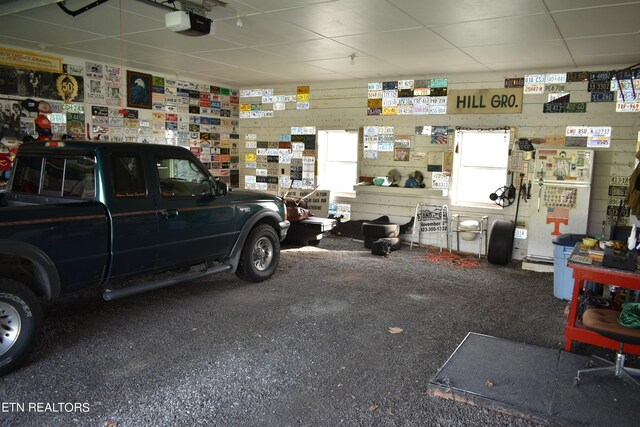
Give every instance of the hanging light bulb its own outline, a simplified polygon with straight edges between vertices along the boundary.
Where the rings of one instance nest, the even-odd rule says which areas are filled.
[[[350,64],[352,65],[356,64],[355,63],[356,54],[355,53],[351,53],[353,54],[349,55],[350,60]]]
[[[239,27],[243,27],[243,22],[241,18],[239,16],[236,21],[236,26]]]

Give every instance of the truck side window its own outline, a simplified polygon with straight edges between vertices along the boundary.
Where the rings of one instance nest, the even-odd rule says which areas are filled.
[[[94,199],[95,191],[94,163],[90,160],[83,158],[67,158],[66,163],[64,180],[63,197],[76,197],[88,199]]]
[[[209,176],[203,171],[199,165],[190,159],[178,158],[173,158],[158,156],[156,159],[157,168],[161,189],[161,193],[164,198],[179,197],[198,197],[206,195],[212,195],[212,189],[209,180]]]
[[[141,160],[136,154],[113,154],[111,157],[112,169],[112,173],[114,184],[115,198],[138,197],[146,197],[146,183],[144,177]]]
[[[11,190],[13,192],[38,194],[48,196],[70,198],[93,199],[95,192],[95,184],[94,163],[91,159],[84,157],[40,157],[20,156],[16,162]]]
[[[40,194],[52,196],[62,196],[62,187],[64,176],[65,158],[45,158],[45,165]]]
[[[11,189],[12,192],[29,193],[37,194],[40,186],[40,179],[42,167],[42,157],[19,156],[14,166]]]

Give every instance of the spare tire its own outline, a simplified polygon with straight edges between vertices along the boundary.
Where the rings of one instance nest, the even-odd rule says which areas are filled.
[[[493,221],[489,242],[487,258],[489,263],[502,265],[506,265],[510,262],[512,253],[515,227],[515,225],[512,221],[500,220]]]

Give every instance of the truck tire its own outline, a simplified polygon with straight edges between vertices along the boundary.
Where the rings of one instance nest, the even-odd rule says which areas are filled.
[[[268,279],[274,273],[279,261],[280,253],[280,242],[277,233],[272,227],[267,224],[261,224],[252,229],[247,238],[244,245],[236,275],[244,280],[254,282],[260,282]]]
[[[0,376],[6,374],[19,366],[26,358],[34,344],[42,323],[42,310],[34,294],[24,285],[12,279],[6,278],[0,278]]]

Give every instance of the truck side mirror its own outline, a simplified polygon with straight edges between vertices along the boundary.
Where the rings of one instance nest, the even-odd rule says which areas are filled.
[[[216,178],[212,178],[212,188],[215,196],[222,196],[226,195],[228,190],[227,187],[226,183]]]

